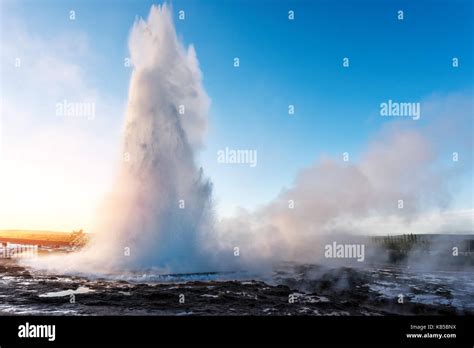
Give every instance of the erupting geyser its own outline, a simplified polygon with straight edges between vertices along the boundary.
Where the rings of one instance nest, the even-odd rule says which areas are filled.
[[[136,267],[158,266],[176,271],[194,271],[199,269],[199,240],[209,227],[211,185],[203,180],[202,173],[195,164],[194,153],[201,143],[202,134],[205,129],[209,100],[201,84],[201,75],[193,46],[186,50],[177,38],[169,8],[164,5],[152,7],[147,21],[141,20],[136,21],[131,32],[129,46],[134,70],[131,77],[128,105],[123,141],[124,158],[117,181],[100,217],[96,230],[97,236],[91,247],[91,251],[100,250],[101,254],[114,263]]]
[[[70,269],[89,271],[135,269],[154,267],[173,272],[195,272],[203,269],[205,263],[200,250],[201,240],[212,228],[211,199],[211,184],[203,179],[202,171],[196,165],[194,155],[199,148],[206,126],[209,101],[201,83],[201,74],[193,46],[186,48],[177,38],[169,7],[165,5],[152,7],[147,20],[138,19],[134,24],[130,34],[129,47],[133,65],[123,137],[123,159],[116,180],[99,213],[92,240],[86,249],[69,257],[62,257],[55,262],[50,259],[47,265],[60,264]]]

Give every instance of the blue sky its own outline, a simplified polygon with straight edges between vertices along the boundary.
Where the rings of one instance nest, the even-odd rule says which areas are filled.
[[[252,209],[271,200],[286,186],[290,185],[301,168],[311,165],[323,154],[336,157],[348,150],[356,159],[371,137],[387,123],[396,122],[379,116],[379,104],[389,99],[418,102],[437,95],[444,96],[461,93],[471,98],[473,89],[473,1],[286,1],[214,0],[194,1],[171,1],[174,10],[176,30],[185,44],[194,44],[203,74],[205,88],[211,100],[210,120],[205,149],[198,159],[214,184],[218,210],[222,215],[229,215],[239,206]],[[103,97],[112,113],[99,113],[98,125],[85,130],[100,138],[91,156],[102,165],[102,180],[106,183],[116,159],[113,154],[119,141],[119,130],[123,121],[123,106],[126,102],[131,69],[123,67],[123,59],[128,56],[128,35],[136,16],[146,17],[152,1],[85,1],[2,1],[2,41],[16,41],[10,36],[19,28],[31,40],[47,43],[61,37],[66,40],[65,49],[61,49],[61,39],[55,46],[62,60],[79,68],[82,83]],[[216,152],[225,147],[258,150],[258,164],[256,168],[221,166],[216,161]],[[472,208],[472,167],[460,180],[462,189],[454,203],[457,208]],[[13,95],[22,89],[22,81],[16,79],[9,84],[11,75],[4,73],[4,90]],[[5,116],[3,131],[7,147],[9,120]],[[419,122],[410,121],[415,128],[426,125],[430,120],[423,117]],[[177,12],[182,9],[187,13],[184,22],[177,19]],[[453,57],[459,57],[460,66],[455,69],[450,65]],[[288,116],[288,104],[295,105],[296,115]],[[290,22],[286,16],[290,9],[295,11],[295,20]],[[241,67],[233,68],[233,57],[240,57]],[[349,68],[342,68],[343,57],[351,59]],[[70,21],[68,17],[71,9],[76,11],[76,21]],[[397,10],[404,10],[404,21],[397,20]],[[4,49],[2,60],[13,58]],[[76,49],[76,38],[85,47]]]

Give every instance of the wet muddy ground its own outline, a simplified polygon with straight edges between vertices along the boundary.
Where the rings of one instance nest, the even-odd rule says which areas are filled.
[[[28,314],[35,315],[259,315],[448,315],[474,314],[474,278],[471,272],[412,273],[393,267],[375,267],[367,269],[359,269],[343,267],[331,268],[314,265],[286,265],[276,270],[272,276],[263,281],[241,273],[237,275],[213,273],[169,276],[160,280],[137,277],[126,280],[106,279],[75,276],[53,275],[25,269],[14,262],[3,260],[0,264],[0,315]],[[232,276],[240,280],[231,280]]]

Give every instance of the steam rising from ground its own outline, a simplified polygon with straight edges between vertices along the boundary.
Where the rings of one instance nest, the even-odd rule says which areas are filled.
[[[454,139],[438,128],[411,128],[395,125],[382,130],[374,140],[369,143],[359,160],[344,161],[340,158],[331,159],[324,157],[309,167],[301,170],[291,187],[282,190],[276,199],[254,212],[242,210],[238,217],[226,219],[221,222],[221,245],[237,245],[248,257],[247,264],[266,264],[277,261],[328,262],[324,257],[324,246],[335,241],[339,243],[360,243],[360,237],[371,233],[379,235],[419,233],[422,223],[432,217],[428,212],[440,215],[449,206],[451,185],[459,173],[470,167],[472,159],[472,140],[467,142],[465,137],[469,130],[472,102],[465,103],[466,99],[462,97],[454,100],[447,100],[443,108],[449,110],[451,128],[457,128],[458,139]],[[452,230],[453,221],[442,231],[434,230],[439,226],[431,225],[425,233],[473,233],[474,218],[471,210],[470,217],[463,218],[461,230]],[[455,149],[463,154],[463,165],[452,162],[452,152],[435,148],[432,136],[444,136],[443,144],[449,143],[448,149]],[[366,245],[366,258],[385,260],[375,245]],[[429,115],[433,124],[445,123],[438,111],[432,109]],[[362,239],[363,243],[370,243],[369,239]],[[454,220],[462,220],[462,215]]]

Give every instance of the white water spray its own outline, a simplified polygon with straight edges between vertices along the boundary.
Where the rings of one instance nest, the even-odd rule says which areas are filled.
[[[111,271],[155,267],[170,272],[196,272],[204,269],[206,264],[200,250],[202,238],[209,233],[212,227],[211,200],[211,184],[203,179],[202,171],[195,164],[195,151],[199,149],[206,126],[209,99],[204,90],[194,48],[190,46],[186,49],[177,38],[169,6],[152,6],[147,20],[140,19],[135,22],[130,34],[129,47],[133,66],[123,138],[123,161],[112,189],[99,213],[92,240],[84,250],[67,257],[53,258],[46,261],[49,267],[58,268],[59,264],[70,270],[87,271]]]

